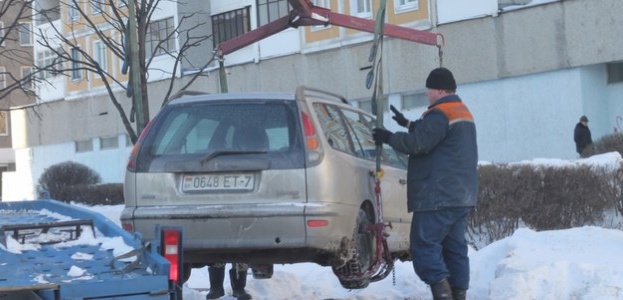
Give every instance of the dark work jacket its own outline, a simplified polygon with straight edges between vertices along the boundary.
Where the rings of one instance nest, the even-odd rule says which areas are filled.
[[[580,122],[576,124],[574,131],[574,140],[576,144],[576,150],[578,154],[581,154],[584,149],[589,145],[592,144],[591,132],[587,125],[585,126]]]
[[[478,185],[477,163],[478,161],[475,123],[472,115],[457,95],[449,95],[440,99],[425,111],[421,118],[411,124],[408,132],[397,132],[390,137],[389,143],[395,150],[409,155],[407,182],[408,211],[429,211],[452,207],[472,207],[476,205]]]

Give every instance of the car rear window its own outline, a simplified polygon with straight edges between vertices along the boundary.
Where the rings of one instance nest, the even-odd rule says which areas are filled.
[[[171,105],[164,108],[157,116],[141,147],[137,160],[137,171],[165,171],[167,163],[174,161],[187,161],[183,171],[201,171],[206,159],[218,158],[225,155],[231,160],[234,156],[259,157],[269,160],[270,169],[297,168],[304,166],[304,151],[295,101],[279,100],[259,100],[255,101],[243,100],[197,102]]]

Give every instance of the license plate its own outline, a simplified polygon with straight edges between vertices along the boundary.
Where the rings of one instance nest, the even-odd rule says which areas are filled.
[[[252,190],[254,187],[255,176],[252,174],[221,174],[217,175],[185,175],[183,178],[182,192],[204,191],[216,191],[239,190]]]

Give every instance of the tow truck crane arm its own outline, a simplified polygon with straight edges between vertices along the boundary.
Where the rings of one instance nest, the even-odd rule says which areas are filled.
[[[246,33],[217,45],[217,54],[220,56],[226,55],[291,27],[296,28],[300,26],[322,26],[333,25],[362,31],[372,33],[375,31],[375,21],[370,19],[366,19],[333,12],[331,10],[313,5],[307,0],[288,0],[292,9],[288,15],[268,23]],[[440,46],[444,43],[443,36],[439,33],[434,33],[385,23],[383,35],[423,44]]]

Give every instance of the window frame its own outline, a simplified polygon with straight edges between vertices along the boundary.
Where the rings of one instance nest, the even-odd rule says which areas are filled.
[[[119,147],[119,140],[118,136],[112,136],[108,137],[100,137],[99,140],[100,146],[100,150],[107,150],[118,149]]]
[[[68,4],[68,21],[71,23],[79,21],[81,17],[80,11],[79,7],[76,6],[72,3],[71,2],[69,6]],[[79,3],[75,3],[78,5],[79,5]]]
[[[153,21],[147,25],[147,29],[145,42],[147,55],[154,56],[158,56],[177,51],[175,43],[176,39],[174,35],[176,30],[173,15],[165,18]],[[157,39],[154,39],[155,35],[153,30],[157,26]],[[164,23],[164,27],[160,26]],[[166,38],[166,40],[162,40],[162,38]],[[162,34],[164,31],[164,37]],[[162,41],[166,42],[161,43]]]
[[[288,0],[255,0],[257,15],[257,27],[262,26],[271,22],[278,19],[288,15],[290,9]],[[273,13],[275,12],[278,14],[275,16],[271,16],[271,13]],[[276,6],[276,10],[272,11],[270,10],[275,8]]]
[[[53,50],[45,49],[36,53],[36,61],[35,59],[36,65],[40,68],[47,68],[49,67],[54,69],[55,62],[58,56]],[[58,74],[58,72],[53,70],[44,70],[39,72],[40,75],[39,78],[44,80],[50,78],[56,77]]]
[[[7,111],[0,111],[0,121],[3,121],[1,122],[0,123],[0,136],[9,136],[9,121],[8,119],[9,115]]]
[[[83,73],[80,66],[82,58],[82,54],[80,48],[81,47],[72,47],[70,51],[71,51],[70,55],[71,59],[70,63],[71,65],[71,75],[70,77],[72,82],[77,82],[82,80],[83,78]]]
[[[103,0],[90,0],[91,15],[101,15],[103,14],[105,10],[105,6],[103,2]]]
[[[5,33],[4,22],[0,21],[0,39],[3,41],[0,44],[0,46],[4,47],[5,45],[6,38]]]
[[[6,68],[4,66],[0,66],[0,88],[2,89],[6,88],[6,77],[7,79],[6,72]]]
[[[80,153],[93,152],[94,148],[92,139],[86,139],[88,140],[84,140],[74,141],[75,153]]]
[[[20,46],[33,46],[33,39],[32,28],[33,30],[32,22],[20,22],[18,26],[18,30],[19,36]],[[28,43],[23,43],[23,36],[24,30],[23,25],[27,25],[28,28],[26,29],[28,36]]]
[[[27,89],[29,89],[33,90],[35,87],[35,83],[33,75],[34,73],[34,69],[33,67],[25,66],[21,66],[20,69],[21,81],[25,83]],[[23,70],[28,70],[28,74],[25,75],[25,71]],[[25,76],[29,76],[28,80]]]
[[[409,11],[418,10],[419,8],[419,0],[394,0],[394,12],[396,13],[400,13]],[[399,2],[404,2],[402,3]]]
[[[211,16],[213,41],[215,49],[220,44],[250,31],[251,31],[250,12],[250,5],[245,7],[217,14]]]
[[[313,0],[312,3],[315,6],[325,8],[330,10],[331,8],[331,0]],[[333,27],[330,25],[314,25],[310,27],[311,32],[323,30]]]
[[[372,17],[372,1],[370,0],[352,0],[350,3],[351,13],[352,16],[360,17],[361,18],[371,19]],[[364,5],[363,9],[361,11],[360,8],[359,1]]]
[[[95,60],[99,65],[100,69],[105,72],[108,72],[108,59],[106,49],[107,48],[105,44],[102,40],[97,40],[93,42],[93,54],[95,58]]]

